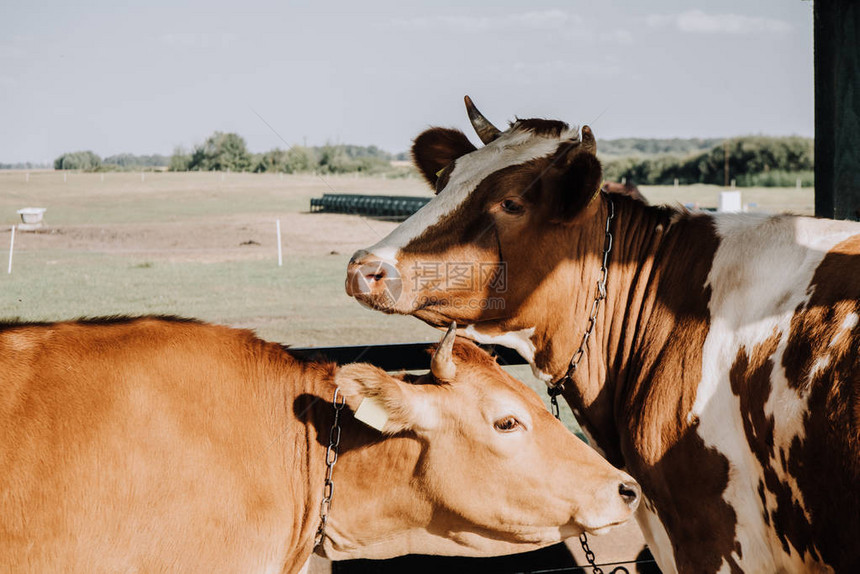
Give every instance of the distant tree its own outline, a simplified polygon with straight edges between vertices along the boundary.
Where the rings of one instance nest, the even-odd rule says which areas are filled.
[[[191,154],[187,153],[183,147],[177,146],[169,160],[168,167],[168,171],[189,171],[191,160]]]
[[[344,173],[358,171],[358,167],[359,163],[352,158],[346,151],[344,146],[328,144],[319,149],[319,157],[318,164],[319,170],[323,173]]]
[[[318,161],[315,151],[311,148],[296,145],[288,149],[285,153],[284,171],[287,173],[292,173],[307,172],[317,168]]]
[[[160,154],[144,155],[137,155],[125,153],[107,157],[101,162],[105,165],[112,165],[128,169],[146,167],[164,167],[169,165],[169,158]]]
[[[234,133],[215,132],[203,145],[195,147],[189,163],[189,169],[193,170],[246,171],[252,167],[252,158],[247,149],[245,141],[242,137]]]
[[[254,163],[253,172],[286,172],[287,152],[278,148],[276,148],[265,153],[256,155],[253,162]]]
[[[197,145],[193,150],[189,157],[188,168],[189,171],[207,171],[211,169],[205,148],[203,145]]]
[[[361,158],[375,158],[390,161],[393,159],[393,155],[380,149],[376,145],[365,146],[361,146],[346,144],[337,145],[336,147],[347,156],[354,159]],[[330,144],[324,147],[331,147]]]
[[[293,146],[287,150],[282,150],[277,148],[256,156],[253,163],[253,171],[258,172],[272,172],[293,173],[308,172],[319,168],[318,159],[314,149],[301,146]]]
[[[63,154],[54,160],[54,169],[61,170],[76,170],[93,171],[100,167],[102,162],[100,157],[92,151],[77,151]]]

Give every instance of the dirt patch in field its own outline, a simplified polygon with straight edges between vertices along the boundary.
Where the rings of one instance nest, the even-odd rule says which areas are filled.
[[[154,260],[206,263],[261,259],[277,257],[276,221],[270,217],[245,215],[178,222],[52,226],[35,232],[21,232],[16,239],[16,249],[29,250],[69,250],[116,255],[126,254]],[[280,218],[283,258],[340,254],[351,254],[356,250],[376,242],[396,227],[395,223],[348,215],[316,213],[285,213]]]

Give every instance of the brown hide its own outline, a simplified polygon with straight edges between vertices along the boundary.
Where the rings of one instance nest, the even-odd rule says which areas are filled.
[[[539,548],[586,529],[600,529],[625,520],[636,507],[638,488],[627,475],[603,462],[548,414],[537,396],[502,371],[491,357],[466,340],[454,343],[452,360],[457,372],[450,383],[440,383],[429,376],[395,378],[368,364],[341,366],[296,360],[284,347],[257,339],[247,331],[170,318],[139,318],[29,325],[9,324],[0,327],[0,505],[0,568],[14,572],[217,571],[297,571],[309,556],[317,526],[334,411],[330,401],[338,385],[348,404],[341,417],[342,441],[334,474],[335,494],[323,551],[334,558],[390,556],[415,552],[484,556]],[[378,398],[389,412],[383,434],[355,420],[351,412],[369,395]],[[556,445],[566,445],[552,466],[542,463]],[[482,396],[486,391],[504,399],[498,406]]]

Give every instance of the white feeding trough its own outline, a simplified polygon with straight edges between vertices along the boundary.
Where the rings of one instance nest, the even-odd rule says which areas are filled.
[[[720,194],[718,212],[734,213],[741,212],[743,211],[742,200],[740,191],[722,191]]]
[[[21,216],[22,223],[18,225],[18,229],[23,231],[39,229],[44,225],[43,218],[46,208],[38,207],[26,207],[16,211]]]

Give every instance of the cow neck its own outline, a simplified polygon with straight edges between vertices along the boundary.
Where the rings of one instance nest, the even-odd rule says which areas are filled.
[[[341,433],[337,459],[331,477],[335,486],[324,537],[318,545],[314,545],[320,524],[320,515],[327,487],[328,465],[331,455],[327,454],[332,439],[335,415],[333,399],[337,385],[333,374],[312,390],[313,398],[304,419],[307,426],[308,502],[305,514],[304,547],[320,556],[333,560],[351,559],[358,548],[372,552],[377,545],[397,550],[398,555],[410,553],[411,530],[421,530],[413,525],[429,522],[432,512],[427,500],[415,495],[414,485],[406,478],[413,475],[422,450],[420,442],[409,432],[385,437],[378,431],[356,421],[352,411],[356,406],[350,402],[339,414]],[[367,516],[385,516],[386,520],[368,521]],[[382,469],[381,460],[398,462]]]
[[[283,432],[274,436],[271,443],[263,446],[270,449],[280,449],[283,453],[284,485],[288,492],[287,501],[291,508],[290,518],[285,526],[287,538],[286,547],[294,549],[286,558],[286,565],[304,564],[310,557],[313,551],[314,535],[319,525],[320,500],[326,474],[325,455],[331,425],[333,418],[331,399],[335,387],[334,378],[337,368],[334,363],[299,359],[290,355],[287,350],[289,365],[282,374],[283,411],[274,418],[284,417]]]
[[[314,539],[314,549],[319,548],[324,542],[326,538],[326,529],[334,491],[334,478],[333,471],[338,459],[340,445],[342,433],[341,420],[341,413],[345,406],[345,398],[339,387],[335,387],[331,401],[333,412],[333,417],[329,432],[329,440],[325,456],[326,475],[323,484],[323,492],[320,505],[319,524]]]
[[[608,212],[604,229],[604,243],[599,277],[595,285],[595,295],[591,305],[587,324],[579,345],[569,362],[568,367],[563,376],[549,385],[549,393],[553,400],[563,391],[564,384],[571,381],[587,349],[588,343],[596,325],[601,303],[606,299],[607,291],[608,269],[609,256],[611,252],[613,240],[611,229],[612,221],[615,215],[614,203],[611,197],[607,197]]]
[[[338,515],[350,507],[345,489],[350,479],[348,470],[342,462],[342,456],[346,450],[353,449],[367,441],[363,427],[354,425],[342,390],[335,381],[338,366],[325,373],[312,390],[309,403],[305,406],[306,412],[303,416],[307,429],[308,502],[304,522],[311,538],[307,543],[313,552],[323,557],[328,557],[334,543],[333,537],[339,538],[338,528],[332,525],[332,520],[338,520]]]
[[[608,279],[608,260],[611,252],[613,239],[611,227],[615,213],[614,204],[611,197],[607,196],[608,212],[604,229],[604,243],[599,277],[595,285],[595,294],[591,305],[587,324],[578,347],[569,362],[566,370],[561,378],[548,383],[547,391],[550,398],[552,414],[558,419],[560,419],[558,396],[562,394],[566,383],[570,383],[575,375],[581,361],[584,357],[588,346],[588,342],[594,331],[601,303],[607,298],[606,284]]]
[[[565,385],[564,396],[585,428],[609,460],[618,466],[623,464],[616,420],[619,402],[625,395],[626,362],[632,355],[635,335],[643,308],[643,285],[647,288],[655,255],[659,249],[665,229],[669,226],[671,210],[646,206],[625,197],[612,195],[609,201],[603,202],[593,224],[578,238],[575,249],[582,251],[582,245],[595,245],[587,251],[597,254],[607,250],[606,223],[611,222],[612,245],[606,260],[606,296],[599,305],[594,317],[593,331],[589,336],[579,364]],[[581,288],[571,296],[574,312],[572,321],[558,327],[558,331],[551,339],[551,348],[558,341],[564,345],[565,356],[574,358],[590,324],[590,319],[597,296],[595,286],[602,277],[602,257],[587,257],[575,277],[581,277],[588,289]]]

